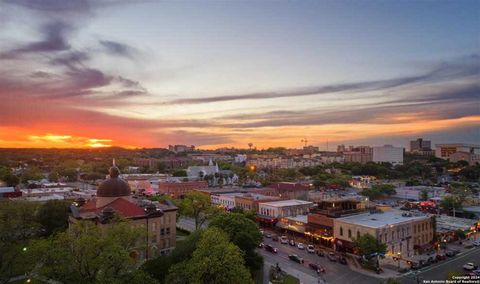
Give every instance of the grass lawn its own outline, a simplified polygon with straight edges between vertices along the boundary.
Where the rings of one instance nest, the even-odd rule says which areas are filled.
[[[297,278],[290,275],[286,275],[286,277],[284,279],[283,283],[286,284],[300,284],[299,278],[298,280]]]

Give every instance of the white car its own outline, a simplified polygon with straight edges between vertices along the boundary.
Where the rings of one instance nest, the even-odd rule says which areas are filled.
[[[303,243],[298,243],[297,247],[299,248],[297,249],[304,250],[305,248],[305,247]]]
[[[466,264],[462,267],[466,270],[474,270],[478,267],[473,264],[475,263],[468,263]]]
[[[313,245],[308,245],[307,248],[307,252],[310,253],[315,253],[315,249]]]
[[[480,246],[480,241],[476,241],[472,242],[473,245],[476,246]]]
[[[286,236],[281,236],[280,240],[281,244],[288,244],[288,240]]]

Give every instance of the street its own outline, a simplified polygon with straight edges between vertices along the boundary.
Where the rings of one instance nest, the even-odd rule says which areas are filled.
[[[274,265],[278,263],[281,269],[285,270],[289,274],[300,279],[304,284],[313,283],[319,283],[317,273],[308,266],[309,263],[317,263],[325,268],[326,272],[322,276],[327,283],[332,283],[345,284],[350,283],[361,284],[382,283],[381,279],[379,279],[362,274],[350,269],[347,265],[344,265],[337,262],[332,262],[326,257],[321,257],[315,254],[311,254],[304,250],[300,250],[295,246],[291,246],[288,244],[282,244],[279,242],[275,242],[270,239],[265,238],[263,243],[272,245],[278,249],[278,254],[271,253],[263,249],[258,249],[259,253],[265,258],[265,265]],[[302,265],[288,259],[288,255],[295,254],[303,258],[305,263]]]
[[[462,252],[453,258],[450,258],[444,261],[417,271],[411,271],[401,278],[401,282],[407,284],[411,284],[422,283],[422,280],[444,280],[448,278],[448,273],[453,271],[464,272],[463,265],[469,262],[473,262],[477,265],[480,265],[480,247],[476,247],[476,248],[465,251]],[[418,275],[418,281],[416,280]],[[480,281],[476,282],[480,284]]]

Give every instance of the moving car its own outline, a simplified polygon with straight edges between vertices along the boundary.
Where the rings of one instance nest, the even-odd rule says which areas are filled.
[[[272,236],[272,234],[268,233],[266,233],[265,236],[267,238],[271,238]]]
[[[288,240],[286,236],[281,236],[280,241],[282,244],[288,244]]]
[[[268,244],[264,246],[266,251],[273,252],[271,253],[276,253],[278,252],[277,248],[274,247]]]
[[[303,250],[305,249],[305,247],[303,243],[298,243],[297,245],[298,249]]]
[[[326,256],[325,255],[324,251],[320,250],[319,250],[316,252],[318,256],[322,257]]]
[[[464,265],[463,264],[463,269],[468,270],[476,270],[477,268],[477,267],[474,263],[470,262],[471,263],[468,263]]]
[[[303,264],[304,262],[303,258],[300,257],[296,255],[290,255],[288,256],[290,260],[294,261],[300,264]]]
[[[346,265],[347,265],[347,261],[345,257],[339,257],[339,263]]]
[[[317,272],[318,274],[321,273],[325,273],[325,268],[319,265],[314,263],[310,263],[309,266],[311,268]]]
[[[315,253],[315,249],[313,245],[308,245],[307,248],[307,252],[310,253]]]
[[[436,258],[438,261],[445,260],[447,258],[445,254],[438,254],[437,253]]]
[[[328,259],[333,262],[336,262],[336,257],[334,253],[333,252],[329,252],[328,255]]]
[[[446,252],[446,256],[451,257],[453,257],[457,254],[453,251],[450,250]]]
[[[476,246],[480,246],[480,241],[476,241],[472,242],[472,245]]]
[[[290,240],[289,242],[290,246],[295,246],[295,241],[294,240]]]

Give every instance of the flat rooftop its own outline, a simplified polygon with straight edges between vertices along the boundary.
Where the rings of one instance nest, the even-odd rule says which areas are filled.
[[[413,220],[419,220],[427,218],[428,216],[424,214],[420,213],[411,213],[411,216],[402,216],[402,215],[410,212],[396,210],[393,210],[382,213],[375,213],[373,214],[369,213],[350,216],[335,219],[346,223],[354,224],[366,227],[375,228],[380,228],[389,225],[397,224]]]
[[[275,207],[284,207],[288,206],[305,205],[313,205],[313,202],[305,201],[301,200],[297,200],[293,199],[295,200],[287,200],[275,201],[260,203],[259,204]]]

